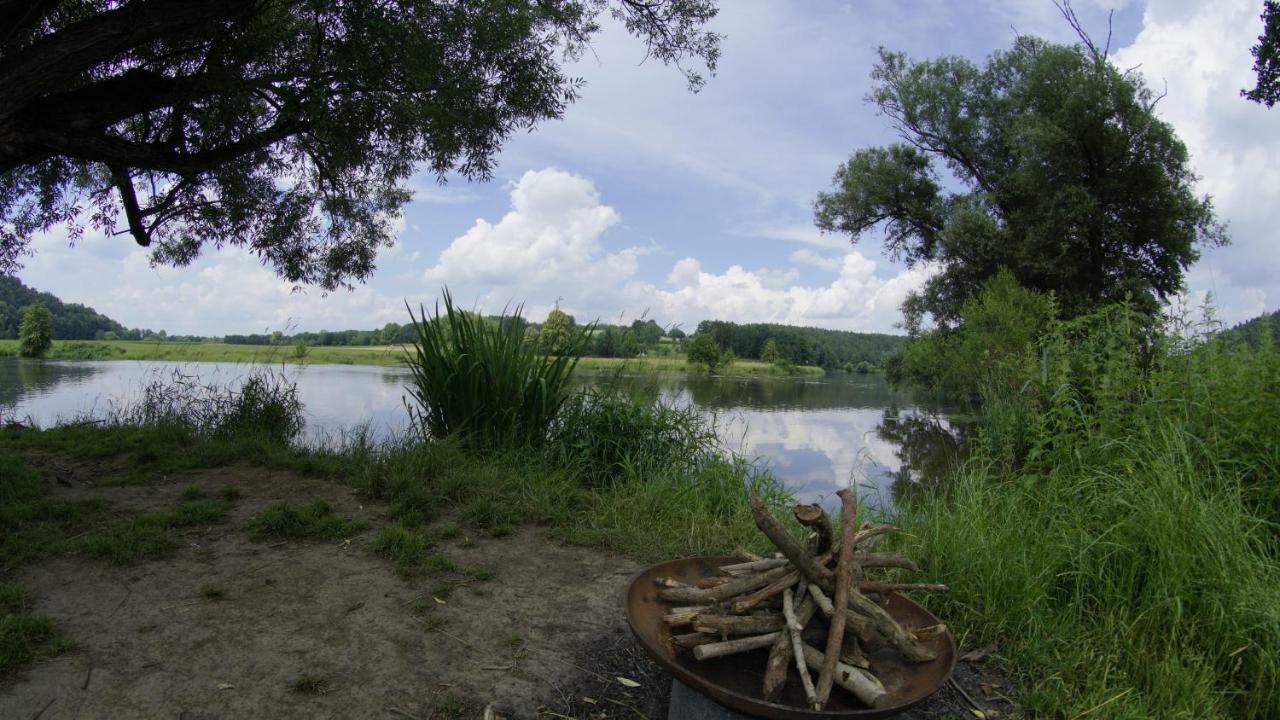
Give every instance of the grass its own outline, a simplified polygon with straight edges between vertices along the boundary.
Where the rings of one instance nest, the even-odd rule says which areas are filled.
[[[930,599],[930,607],[972,645],[997,644],[1005,669],[1020,680],[1023,709],[1034,717],[1179,718],[1280,718],[1280,548],[1277,543],[1277,452],[1273,438],[1280,437],[1280,352],[1188,345],[1176,337],[1132,343],[1123,323],[1113,316],[1086,317],[1049,333],[1028,359],[1025,378],[1013,378],[1011,395],[988,394],[971,456],[949,482],[908,504],[901,519],[907,552],[919,561],[926,577],[951,585],[951,592]]]
[[[143,560],[165,557],[180,545],[176,530],[221,522],[230,507],[224,499],[206,499],[187,500],[173,511],[166,513],[150,513],[131,518],[91,533],[83,539],[80,546],[88,556],[117,565],[127,565]]]
[[[265,510],[250,521],[247,528],[250,539],[256,542],[275,540],[300,540],[323,541],[347,538],[367,528],[367,524],[342,519],[335,515],[330,505],[323,501],[313,501],[296,509],[287,502],[274,505]]]
[[[304,673],[290,683],[289,689],[294,693],[306,695],[322,695],[328,693],[330,686],[330,682],[327,677],[321,675],[310,673]]]
[[[31,597],[20,587],[10,584],[0,584],[0,678],[4,678],[19,672],[40,658],[66,650],[68,645],[59,639],[51,621],[45,616],[32,613]]]

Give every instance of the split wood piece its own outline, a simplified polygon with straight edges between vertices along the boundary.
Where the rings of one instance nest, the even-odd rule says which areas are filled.
[[[858,583],[858,590],[864,594],[868,593],[887,594],[895,592],[915,591],[938,592],[945,592],[949,590],[948,585],[935,583],[899,583],[875,581],[862,581]]]
[[[740,546],[735,548],[733,555],[734,557],[742,562],[751,562],[760,561],[762,557]]]
[[[687,625],[693,623],[696,618],[699,614],[707,613],[711,610],[711,606],[703,605],[698,606],[672,607],[668,613],[664,615],[663,619],[666,624],[673,627]]]
[[[766,700],[775,701],[785,686],[787,678],[787,670],[792,658],[792,652],[789,636],[785,633],[781,633],[770,650],[763,681],[763,696]],[[795,610],[796,622],[805,627],[818,609],[812,598],[806,597]]]
[[[895,526],[887,524],[863,524],[855,534],[854,539],[855,550],[866,552],[872,551],[879,541],[878,539],[890,533],[896,532],[900,529]]]
[[[698,646],[718,642],[719,638],[713,635],[702,633],[695,632],[673,635],[672,640],[673,645],[679,647],[687,649],[691,649]]]
[[[793,511],[794,516],[799,523],[813,531],[814,536],[810,546],[811,554],[820,555],[831,549],[833,534],[832,524],[827,514],[819,504],[797,504]]]
[[[920,572],[919,567],[910,559],[898,553],[884,552],[877,552],[873,553],[855,553],[855,559],[861,567],[892,567],[905,569],[914,572]]]
[[[876,636],[876,630],[870,619],[847,608],[844,611],[846,629],[864,641],[869,641]],[[820,588],[811,584],[807,590],[817,606],[826,617],[831,618],[834,614],[834,606],[831,600]]]
[[[842,545],[837,559],[834,607],[844,608],[848,603],[851,576],[861,573],[854,563],[854,535],[856,531],[856,500],[851,489],[842,489],[836,493],[842,501]],[[846,613],[832,613],[825,651],[825,660],[822,664],[812,704],[815,710],[822,710],[826,704],[835,679],[834,675],[844,641]]]
[[[784,627],[784,621],[781,615],[772,615],[763,617],[753,616],[733,616],[709,614],[701,614],[694,621],[694,627],[696,631],[725,636],[732,635],[751,635],[768,633],[780,630]]]
[[[836,663],[834,682],[851,693],[860,701],[873,708],[882,708],[892,703],[892,699],[881,682],[866,670],[841,663]],[[806,644],[803,649],[806,662],[810,668],[817,669],[823,666],[825,661],[824,654]]]
[[[909,632],[919,641],[926,641],[943,634],[947,631],[947,627],[944,623],[939,623],[934,625],[910,629]]]
[[[732,640],[697,645],[693,649],[693,656],[700,661],[755,650],[770,646],[781,637],[785,637],[785,633],[780,631],[740,638]]]
[[[780,559],[771,558],[748,562],[726,565],[719,568],[720,571],[730,575],[736,576],[750,574],[769,570],[786,565],[790,562],[784,558]]]
[[[879,605],[859,592],[854,591],[849,593],[849,607],[857,613],[866,616],[880,634],[909,660],[915,662],[926,662],[936,659],[936,653],[920,643]]]
[[[799,570],[792,570],[772,583],[733,602],[729,606],[733,613],[740,614],[747,612],[763,602],[781,594],[785,590],[795,585],[801,577]]]
[[[801,570],[810,582],[829,582],[832,576],[831,571],[819,564],[798,542],[773,515],[759,497],[753,495],[749,501],[756,525],[773,543],[791,563]]]
[[[804,658],[803,647],[801,636],[804,626],[799,621],[794,611],[793,591],[789,588],[784,591],[783,598],[783,613],[787,626],[786,630],[789,637],[796,665],[808,703],[811,707],[815,707],[815,688]],[[802,584],[801,593],[805,592]]]
[[[659,597],[664,600],[679,602],[700,603],[717,602],[756,590],[769,584],[789,573],[790,569],[784,566],[764,573],[736,578],[732,581],[712,588],[668,587],[659,592]]]
[[[724,584],[733,580],[733,578],[728,576],[714,576],[712,577],[706,577],[698,579],[693,585],[696,587],[705,589],[715,587]]]
[[[692,586],[687,583],[681,582],[665,576],[658,576],[653,579],[655,584],[661,587],[670,589],[683,588],[691,588]]]

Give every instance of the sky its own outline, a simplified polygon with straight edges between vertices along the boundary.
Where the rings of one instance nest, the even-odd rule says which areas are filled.
[[[564,117],[507,142],[492,181],[477,184],[454,178],[442,185],[428,173],[415,176],[395,247],[382,253],[371,281],[351,291],[295,288],[242,250],[211,250],[187,268],[155,267],[130,238],[87,234],[71,248],[64,229],[39,235],[19,277],[28,285],[92,307],[129,326],[197,335],[377,327],[407,320],[405,304],[431,306],[446,284],[460,304],[489,313],[523,302],[526,316],[538,322],[557,305],[579,319],[629,323],[640,316],[691,330],[703,319],[797,324],[868,332],[897,332],[902,299],[926,280],[928,271],[889,261],[877,238],[823,235],[813,227],[812,200],[829,187],[837,165],[857,149],[895,142],[890,123],[865,102],[877,46],[903,52],[916,60],[958,54],[979,62],[1023,33],[1069,43],[1076,38],[1049,0],[956,3],[939,0],[722,0],[712,29],[725,35],[719,71],[699,94],[690,93],[678,70],[644,59],[643,45],[610,23],[585,56],[568,70],[588,83]],[[1188,273],[1185,304],[1196,308],[1211,300],[1216,317],[1229,325],[1280,307],[1280,251],[1273,240],[1280,217],[1280,113],[1242,99],[1238,90],[1253,86],[1251,48],[1261,31],[1260,0],[1155,0],[1151,2],[1076,0],[1076,10],[1095,39],[1105,38],[1111,13],[1112,57],[1121,68],[1136,68],[1163,97],[1156,108],[1189,148],[1200,192],[1209,194],[1233,241],[1229,247],[1207,250]]]

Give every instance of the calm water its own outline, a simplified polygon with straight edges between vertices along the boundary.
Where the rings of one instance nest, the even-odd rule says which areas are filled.
[[[863,496],[878,495],[882,501],[940,474],[956,453],[956,434],[946,407],[920,404],[890,389],[878,375],[831,379],[616,377],[634,392],[678,404],[690,404],[715,417],[725,444],[771,469],[800,499],[831,501],[834,491],[853,480],[863,487]],[[0,416],[27,418],[42,426],[84,415],[101,415],[112,407],[130,403],[148,381],[170,377],[175,370],[198,377],[202,383],[234,385],[252,369],[238,364],[117,361],[60,361],[34,362],[0,358]],[[366,422],[374,434],[383,436],[405,427],[407,416],[402,400],[407,373],[401,369],[363,366],[315,365],[286,367],[284,371],[297,385],[306,410],[308,439],[319,441]],[[604,376],[583,375],[578,381],[587,384],[606,381]]]

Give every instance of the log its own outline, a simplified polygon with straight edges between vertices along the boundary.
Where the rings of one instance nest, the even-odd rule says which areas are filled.
[[[693,632],[693,633],[676,634],[672,636],[672,642],[674,646],[689,649],[702,645],[713,643],[719,641],[718,637],[704,633]]]
[[[875,581],[862,581],[858,583],[858,590],[863,593],[875,593],[885,595],[895,592],[917,591],[936,592],[945,592],[949,590],[948,585],[935,583],[899,583]]]
[[[854,537],[856,530],[856,500],[851,489],[842,489],[836,493],[842,500],[842,545],[837,559],[834,607],[844,608],[848,603],[851,577],[857,571],[854,562]],[[825,706],[834,682],[835,671],[843,645],[846,621],[846,613],[832,613],[825,652],[825,660],[822,664],[812,704],[815,710],[822,710]]]
[[[789,563],[785,558],[781,559],[769,558],[755,561],[726,565],[719,568],[721,572],[731,575],[745,575],[768,570],[783,566]]]
[[[905,569],[914,572],[920,572],[919,568],[912,560],[898,553],[882,552],[874,553],[855,553],[855,559],[861,567],[893,567]]]
[[[845,624],[848,631],[853,633],[863,640],[870,640],[876,636],[876,631],[870,619],[847,608],[843,611],[845,615]],[[826,617],[831,618],[834,614],[834,605],[828,596],[818,587],[811,584],[807,590],[815,602],[816,606]]]
[[[833,676],[834,682],[857,697],[859,701],[873,708],[880,708],[889,705],[892,701],[891,697],[877,678],[867,671],[841,663],[836,663],[836,669]],[[821,668],[825,663],[824,654],[806,644],[803,649],[806,663],[812,669]]]
[[[654,578],[654,583],[660,587],[668,589],[691,588],[690,584],[675,580],[671,578],[663,576],[658,576]]]
[[[784,625],[783,616],[776,614],[765,616],[744,616],[720,615],[704,613],[699,615],[694,621],[694,627],[696,631],[724,636],[733,635],[752,635],[769,633],[783,629]]]
[[[738,614],[746,613],[761,603],[782,593],[787,589],[795,585],[801,576],[799,571],[792,570],[785,575],[767,586],[748,594],[737,600],[731,602],[729,606],[732,612]]]
[[[792,589],[788,588],[783,593],[783,610],[787,633],[790,639],[793,654],[799,676],[809,705],[816,708],[815,703],[815,687],[808,671],[808,667],[805,661],[801,636],[804,626],[797,617],[793,609],[794,602]],[[803,594],[804,589],[802,584],[801,590]]]
[[[733,577],[723,576],[717,577],[707,577],[698,579],[692,586],[705,589],[719,586],[733,580]]]
[[[877,631],[909,660],[915,662],[927,662],[936,658],[936,653],[920,643],[879,605],[854,589],[849,594],[849,607],[857,613],[864,615],[869,619]]]
[[[833,533],[832,524],[827,514],[819,504],[797,504],[793,511],[794,516],[799,523],[813,531],[814,535],[809,547],[812,555],[822,555],[832,548]]]
[[[854,544],[855,550],[866,552],[871,552],[878,543],[877,539],[899,530],[896,526],[885,524],[871,525],[865,524],[855,533],[854,540]]]
[[[780,636],[785,636],[784,632],[776,631],[770,633],[699,645],[693,648],[693,656],[700,661],[753,650],[771,646]]]
[[[802,572],[810,582],[829,583],[832,573],[816,561],[781,524],[758,497],[753,495],[749,501],[756,525],[773,543],[791,563]]]
[[[791,662],[792,652],[789,636],[785,633],[781,633],[771,648],[765,671],[763,685],[763,696],[766,700],[775,701],[785,686],[787,678],[787,668]],[[804,598],[795,610],[796,621],[803,626],[807,625],[817,611],[817,607],[812,598]]]
[[[702,605],[700,606],[690,606],[673,608],[662,618],[667,625],[674,627],[692,624],[699,614],[707,613],[711,610],[711,606]]]
[[[677,587],[666,587],[658,593],[662,600],[692,603],[710,603],[717,602],[759,589],[788,574],[791,570],[784,566],[759,574],[741,577],[713,588]]]
[[[740,546],[734,549],[733,556],[743,562],[752,562],[762,560],[761,556],[755,554]]]

